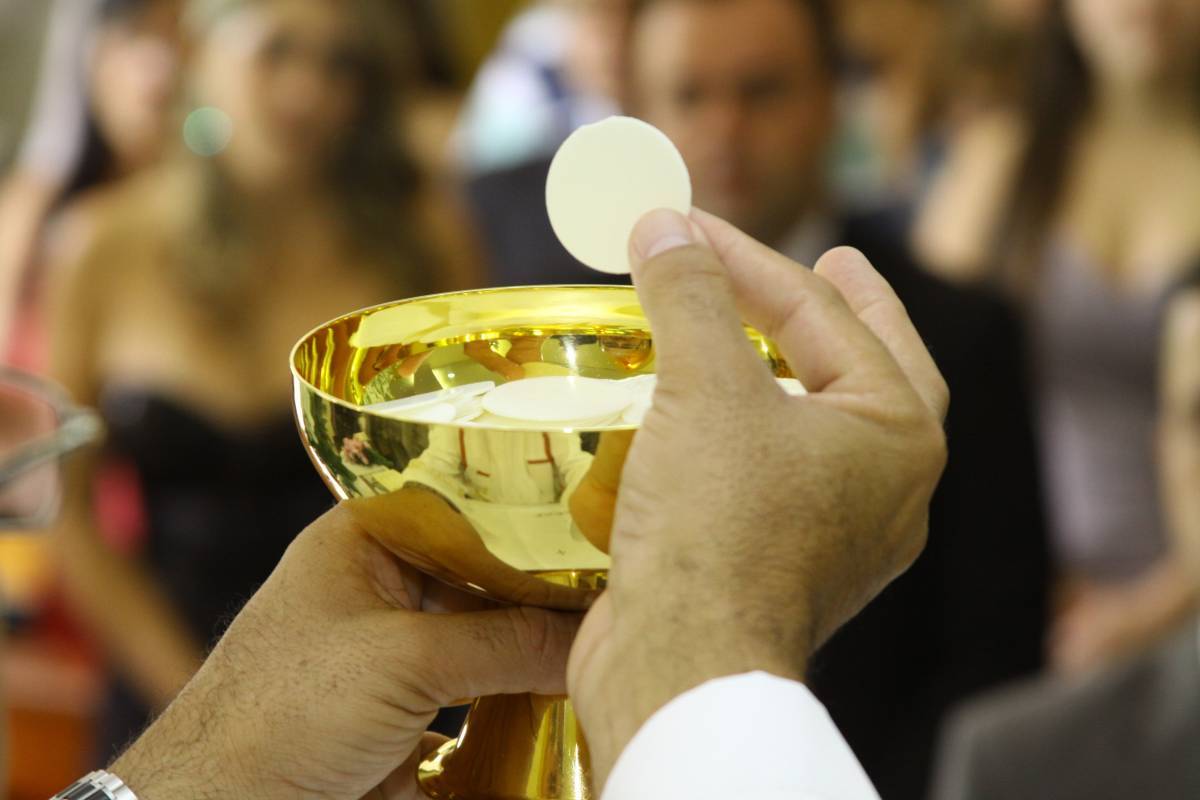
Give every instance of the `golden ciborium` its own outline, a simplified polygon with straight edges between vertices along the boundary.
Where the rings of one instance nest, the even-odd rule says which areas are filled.
[[[300,340],[292,355],[295,412],[302,439],[326,483],[340,499],[401,493],[420,505],[423,524],[404,527],[398,537],[403,555],[413,564],[449,584],[496,601],[564,610],[583,610],[604,586],[610,560],[604,550],[624,452],[650,400],[655,364],[650,328],[632,287],[548,286],[484,290],[411,299],[355,312],[321,326]],[[420,766],[418,780],[428,797],[461,800],[581,800],[591,797],[587,745],[566,697],[513,696],[476,698],[460,735]],[[555,391],[577,392],[585,419],[521,413],[520,407],[500,417],[485,400],[497,388],[528,380],[513,397],[536,397],[539,378],[555,377]],[[790,375],[772,345],[753,331],[747,331],[776,375]],[[633,398],[621,408],[603,401],[615,388]]]

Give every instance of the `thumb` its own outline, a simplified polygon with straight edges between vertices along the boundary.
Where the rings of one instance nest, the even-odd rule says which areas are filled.
[[[393,636],[396,646],[407,650],[408,664],[415,653],[420,655],[420,674],[428,677],[429,685],[421,688],[442,705],[448,705],[465,698],[499,694],[565,694],[566,665],[570,649],[581,620],[579,615],[522,607],[511,607],[492,611],[450,614],[419,614],[412,617],[414,640],[403,641]]]
[[[635,227],[630,240],[632,271],[639,298],[653,330],[659,386],[694,389],[710,384],[714,372],[748,376],[754,373],[765,382],[767,373],[747,337],[736,306],[730,273],[710,246],[703,231],[682,214],[667,208],[647,213]]]

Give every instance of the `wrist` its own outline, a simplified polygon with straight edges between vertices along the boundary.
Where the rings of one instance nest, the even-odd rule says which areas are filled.
[[[599,790],[622,751],[648,721],[674,699],[712,680],[760,671],[803,683],[809,654],[807,650],[782,645],[778,638],[756,639],[734,625],[716,626],[710,623],[695,625],[673,625],[665,618],[653,618],[641,624],[618,623],[613,633],[611,667],[598,679],[598,690],[575,698],[583,718]]]
[[[636,613],[616,613],[614,636],[632,660],[639,661],[660,686],[662,695],[673,692],[666,700],[709,680],[749,672],[760,671],[803,682],[815,642],[811,617],[798,603],[786,602],[759,607],[709,593],[705,596],[697,596],[678,587],[656,592],[673,595],[674,600],[655,604],[639,597]]]
[[[219,705],[205,702],[206,693],[192,685],[111,766],[112,773],[120,777],[140,800],[221,800],[233,796],[265,798],[272,796],[248,778],[250,773],[244,769],[235,740],[217,711]]]
[[[139,800],[122,780],[112,773],[103,770],[91,772],[54,796],[51,800],[77,800],[84,797],[93,800]]]
[[[232,796],[262,796],[248,791],[243,781],[232,779],[237,770],[222,769],[222,763],[228,768],[229,763],[218,760],[220,756],[210,756],[202,744],[194,741],[187,745],[187,757],[173,758],[166,753],[182,753],[185,746],[182,741],[171,741],[152,729],[111,765],[111,772],[119,776],[140,800],[215,800]]]

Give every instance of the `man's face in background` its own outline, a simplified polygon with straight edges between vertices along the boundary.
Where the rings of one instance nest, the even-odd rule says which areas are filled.
[[[656,0],[638,14],[631,28],[627,93],[631,112],[663,130],[678,146],[692,174],[695,205],[720,215],[765,242],[778,243],[822,193],[825,150],[833,120],[832,78],[822,58],[816,28],[803,4],[794,0]]]

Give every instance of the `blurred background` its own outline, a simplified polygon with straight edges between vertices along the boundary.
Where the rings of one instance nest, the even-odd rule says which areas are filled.
[[[555,149],[575,127],[620,112],[658,125],[679,146],[692,175],[696,201],[809,267],[832,245],[860,247],[894,285],[951,385],[950,464],[931,511],[929,547],[915,565],[817,655],[808,678],[885,798],[1200,797],[1200,230],[1200,0],[0,0],[0,363],[51,380],[67,393],[51,402],[0,389],[0,449],[33,440],[71,403],[98,410],[108,431],[104,445],[72,458],[59,478],[41,476],[21,499],[61,505],[59,517],[25,515],[0,537],[0,602],[6,634],[0,657],[10,800],[41,800],[109,759],[170,701],[297,532],[332,503],[292,430],[286,357],[292,344],[314,325],[351,309],[416,294],[484,286],[617,280],[582,268],[557,245],[544,210],[544,178]]]

